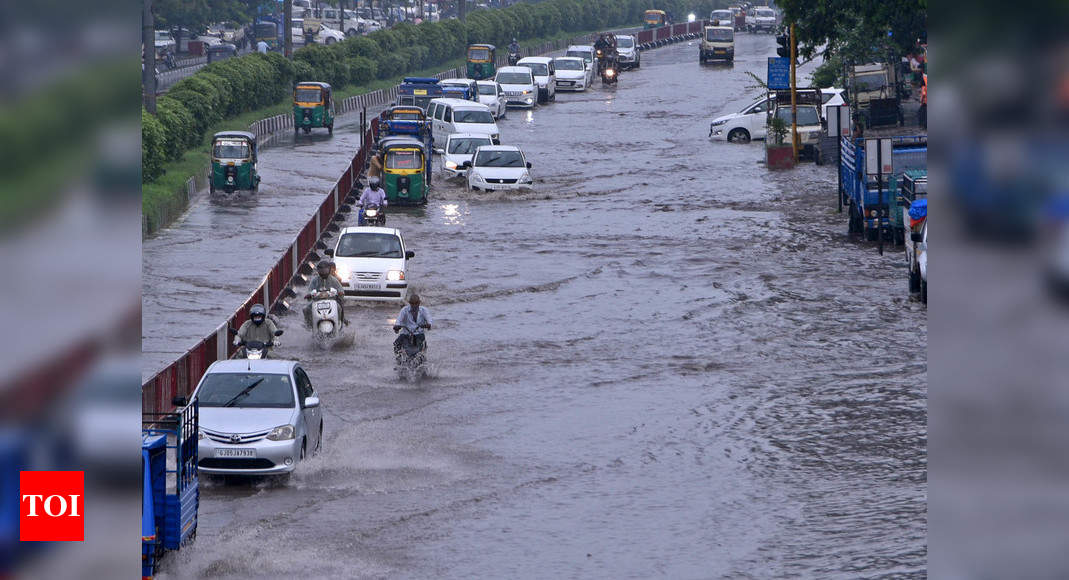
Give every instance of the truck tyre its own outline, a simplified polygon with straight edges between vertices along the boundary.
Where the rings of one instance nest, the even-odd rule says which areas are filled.
[[[333,134],[334,125],[333,122],[327,127],[328,129],[328,134],[332,136]]]

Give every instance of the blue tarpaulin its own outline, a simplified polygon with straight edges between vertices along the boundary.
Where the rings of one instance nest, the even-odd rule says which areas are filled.
[[[920,199],[915,201],[910,205],[909,214],[911,219],[915,222],[926,218],[927,212],[927,199]]]

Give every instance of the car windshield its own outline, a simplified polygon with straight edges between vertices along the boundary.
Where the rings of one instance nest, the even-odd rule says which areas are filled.
[[[585,65],[581,60],[560,59],[556,59],[554,62],[557,69],[560,70],[566,70],[581,71],[585,69]]]
[[[480,167],[524,167],[523,157],[520,152],[510,150],[498,151],[483,151],[478,154],[474,165]]]
[[[422,116],[418,113],[414,111],[395,111],[390,113],[390,118],[393,120],[418,121],[422,119]]]
[[[247,142],[240,140],[220,140],[215,143],[213,150],[213,156],[217,158],[226,159],[246,159],[249,155],[249,148]]]
[[[321,89],[317,88],[297,88],[295,99],[298,102],[313,102],[317,103],[321,101]]]
[[[634,39],[629,36],[617,36],[616,39],[618,48],[630,48],[634,46]]]
[[[882,73],[877,73],[875,74],[859,75],[854,78],[854,83],[857,90],[869,91],[874,90],[879,90],[883,88],[887,85],[885,75]]]
[[[479,61],[486,61],[490,60],[490,51],[485,48],[473,48],[469,50],[469,59]]]
[[[775,13],[771,10],[756,10],[756,17],[767,18],[775,18]]]
[[[710,42],[727,42],[733,40],[733,30],[728,28],[711,28],[706,30],[706,40]]]
[[[295,406],[294,392],[289,376],[284,374],[238,373],[211,373],[206,375],[196,397],[200,407],[272,408],[290,408]]]
[[[541,63],[536,63],[531,62],[527,63],[522,63],[521,66],[525,66],[531,69],[535,76],[548,76],[548,65]]]
[[[400,240],[396,235],[388,234],[366,233],[351,233],[343,236],[340,240],[335,252],[335,257],[364,257],[387,258],[403,258]]]
[[[387,152],[385,167],[388,169],[422,169],[422,156],[419,151],[405,150],[395,150]]]
[[[583,58],[585,62],[590,62],[593,60],[593,56],[591,52],[588,51],[570,50],[566,52],[566,56]]]
[[[800,106],[798,109],[798,125],[805,126],[820,125],[820,119],[817,110],[815,106]],[[776,110],[776,116],[784,121],[788,126],[792,124],[792,112],[790,107],[783,107]]]
[[[494,119],[489,111],[481,110],[454,110],[454,122],[459,123],[481,123],[483,124],[494,123]]]
[[[473,154],[478,147],[486,145],[491,145],[491,140],[488,138],[460,138],[449,140],[447,153],[452,154]]]
[[[496,95],[497,91],[496,86],[492,85],[479,84],[478,86],[479,94],[484,95]]]
[[[711,20],[733,20],[733,13],[729,10],[717,10],[712,12],[711,16]]]

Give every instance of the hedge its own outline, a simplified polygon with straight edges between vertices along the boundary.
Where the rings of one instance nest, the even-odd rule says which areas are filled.
[[[728,5],[729,0],[704,0],[697,2],[673,0],[546,0],[537,4],[521,3],[503,9],[474,11],[463,21],[452,19],[440,22],[407,23],[330,45],[313,45],[296,50],[292,62],[277,53],[244,55],[213,63],[174,85],[158,102],[157,124],[143,129],[143,182],[155,181],[164,163],[178,159],[188,149],[204,141],[206,129],[223,120],[253,110],[281,103],[290,97],[295,81],[308,80],[325,81],[338,88],[399,76],[407,71],[428,68],[462,56],[469,42],[485,42],[505,47],[513,37],[521,40],[550,36],[563,32],[586,30],[638,22],[647,8],[670,10],[678,20],[684,20],[687,8],[706,15],[710,9]],[[162,132],[162,145],[158,139],[156,131]]]

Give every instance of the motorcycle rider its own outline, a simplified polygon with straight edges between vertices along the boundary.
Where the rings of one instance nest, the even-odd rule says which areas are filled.
[[[321,260],[316,267],[316,275],[311,278],[308,284],[306,298],[310,300],[315,293],[322,291],[328,291],[332,288],[338,292],[335,301],[337,302],[339,317],[343,325],[348,325],[350,321],[346,320],[343,303],[344,291],[341,280],[334,274],[334,264],[328,260]],[[307,326],[312,326],[312,303],[311,301],[304,307],[304,315]]]
[[[261,342],[266,345],[273,342],[273,346],[280,346],[275,333],[278,329],[274,321],[268,319],[265,307],[261,304],[254,304],[249,311],[249,318],[238,330],[233,342],[235,346],[240,346],[244,343],[255,341]]]
[[[516,38],[512,38],[512,40],[508,47],[508,52],[510,56],[515,55],[517,60],[520,52],[520,46],[518,43]],[[514,64],[513,62],[509,64]]]
[[[423,351],[426,347],[424,330],[431,330],[432,320],[429,311],[426,307],[421,306],[421,299],[417,293],[411,292],[408,297],[409,306],[402,308],[395,321],[393,328],[395,333],[399,333],[401,329],[407,329],[408,333],[399,335],[393,344],[396,362],[400,365],[402,352],[405,342],[413,340]]]
[[[595,50],[601,52],[601,58],[599,61],[599,69],[603,70],[608,66],[616,69],[616,63],[617,57],[615,36],[608,33],[602,33],[596,41],[594,45]]]
[[[377,206],[381,209],[385,209],[387,205],[387,199],[385,191],[381,188],[381,179],[378,177],[369,177],[367,187],[363,190],[358,202],[360,207],[358,222],[359,225],[364,225],[365,221],[364,214],[364,210],[370,206]]]

